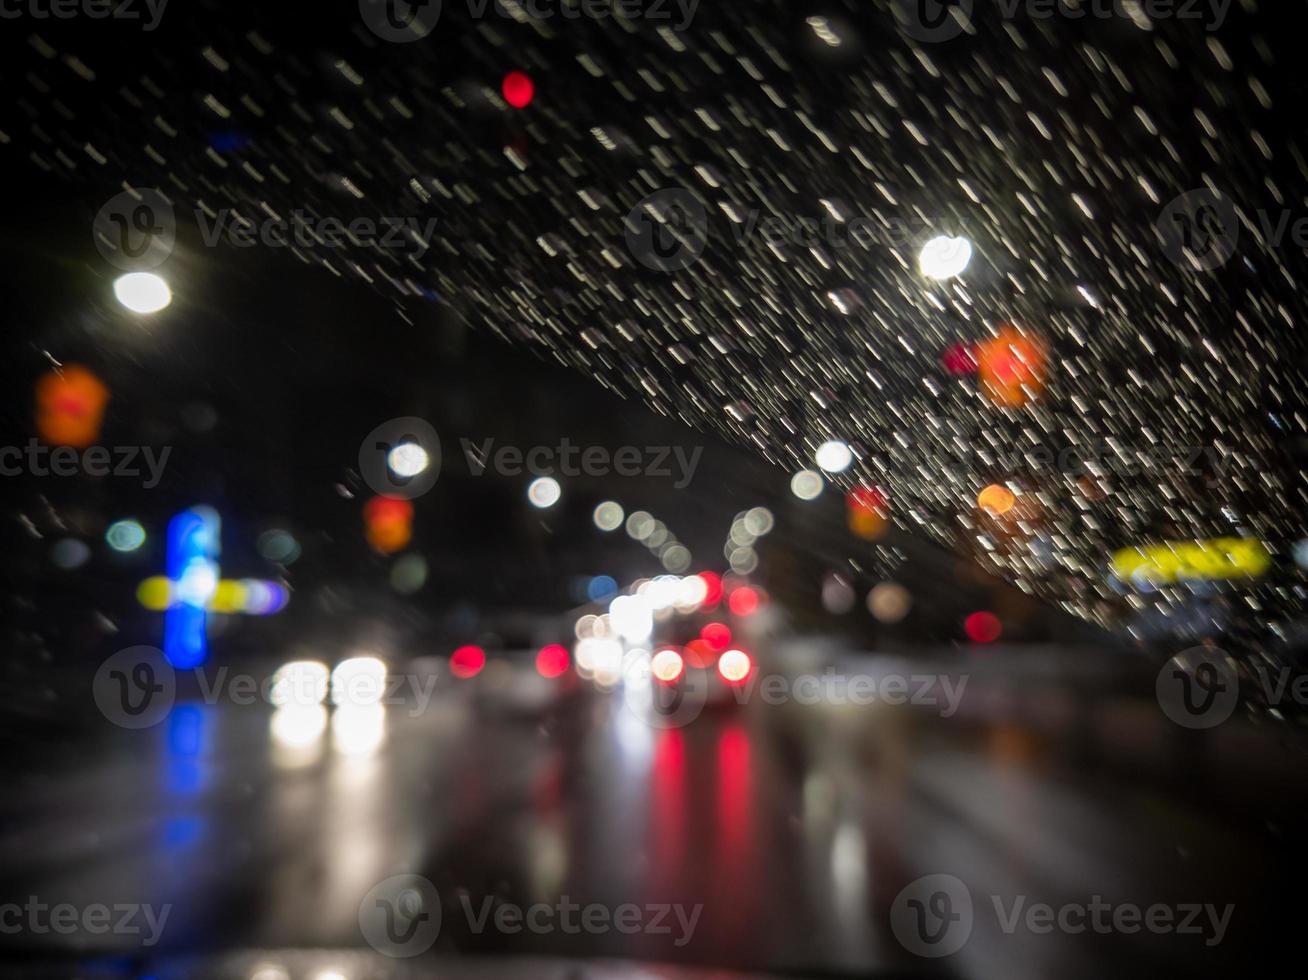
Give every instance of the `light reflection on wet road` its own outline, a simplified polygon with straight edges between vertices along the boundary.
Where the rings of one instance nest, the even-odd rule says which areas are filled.
[[[1145,698],[1122,695],[1080,702],[1074,686],[1045,677],[1024,686],[980,681],[952,720],[914,707],[757,704],[708,711],[686,728],[653,727],[613,696],[582,692],[539,713],[475,695],[476,683],[441,692],[425,712],[355,708],[274,720],[268,708],[178,704],[163,724],[144,732],[99,729],[76,766],[17,788],[0,851],[6,895],[36,895],[45,901],[173,903],[160,950],[167,954],[217,948],[360,947],[358,903],[376,882],[403,871],[422,874],[439,889],[444,917],[435,952],[607,956],[788,972],[862,973],[890,965],[946,975],[989,977],[1220,974],[1293,933],[1298,869],[1290,841],[1302,803],[1302,780],[1276,760],[1304,761],[1269,735],[1240,728],[1200,738],[1168,727]],[[1107,902],[1235,904],[1224,942],[1208,947],[1201,936],[1004,933],[994,903],[1087,903],[1098,894]],[[668,934],[475,933],[465,912],[491,897],[519,905],[573,903],[703,906],[688,941],[672,916]],[[953,874],[971,891],[976,921],[968,943],[948,959],[918,960],[903,949],[890,929],[890,903],[911,880],[932,873]]]

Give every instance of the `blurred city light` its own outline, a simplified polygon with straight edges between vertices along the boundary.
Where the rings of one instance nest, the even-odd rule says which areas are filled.
[[[200,665],[207,657],[207,625],[206,606],[216,587],[219,575],[216,560],[220,548],[221,522],[216,510],[202,506],[183,511],[171,520],[167,533],[166,574],[172,588],[169,605],[165,613],[164,653],[173,667],[187,669]]]
[[[590,578],[586,585],[586,594],[588,599],[592,601],[600,601],[618,592],[618,585],[615,579],[607,575],[598,575]]]
[[[392,588],[401,595],[411,595],[419,591],[426,583],[429,573],[429,566],[426,558],[418,554],[410,553],[401,556],[396,560],[390,572],[389,580]]]
[[[385,496],[375,496],[366,503],[363,509],[366,537],[370,546],[380,554],[391,554],[401,550],[408,545],[412,536],[413,505],[409,500]]]
[[[559,644],[550,644],[543,647],[538,651],[535,663],[537,672],[543,677],[550,679],[558,677],[566,672],[571,662],[567,648]]]
[[[664,683],[672,683],[682,676],[684,669],[684,662],[682,656],[675,650],[668,648],[664,648],[655,653],[650,662],[650,671],[657,680]]]
[[[790,487],[791,491],[799,500],[810,501],[815,499],[823,492],[824,482],[820,473],[806,469],[798,472],[791,478]]]
[[[505,101],[515,109],[524,109],[533,101],[535,89],[533,81],[526,73],[514,70],[506,74],[502,82],[501,89]]]
[[[994,404],[1007,408],[1019,408],[1043,394],[1046,373],[1044,347],[1037,340],[1009,325],[1003,325],[997,336],[978,344],[975,350],[978,363],[978,373],[983,392]]]
[[[632,643],[639,643],[648,639],[653,633],[654,625],[652,610],[652,602],[641,596],[619,596],[609,604],[609,615],[611,624],[616,633],[626,641]]]
[[[919,253],[919,267],[924,276],[938,280],[945,280],[960,275],[967,267],[972,257],[973,251],[971,243],[964,237],[938,236],[927,242]]]
[[[597,528],[606,532],[611,532],[622,526],[624,519],[624,511],[620,504],[612,500],[599,503],[593,513],[593,520]]]
[[[819,468],[830,473],[840,473],[849,468],[853,460],[852,452],[846,443],[836,440],[831,440],[822,444],[815,453],[815,461]]]
[[[51,549],[51,561],[57,567],[66,571],[77,569],[84,565],[91,558],[91,549],[82,541],[75,538],[63,538],[56,542]]]
[[[828,573],[823,579],[821,590],[821,603],[826,611],[835,615],[843,615],[851,612],[858,600],[851,583],[842,575],[835,573]]]
[[[105,408],[109,400],[109,391],[96,375],[80,365],[69,365],[46,372],[35,386],[37,432],[43,442],[52,445],[84,448],[97,443]]]
[[[328,715],[326,708],[319,704],[308,705],[288,704],[274,710],[270,723],[271,733],[275,743],[282,747],[292,749],[301,749],[314,745],[327,729]]]
[[[999,639],[1002,633],[1002,625],[999,619],[992,613],[984,611],[978,611],[967,616],[964,622],[964,628],[968,639],[975,643],[982,644],[989,644]]]
[[[466,679],[472,678],[482,671],[486,663],[486,654],[480,647],[473,645],[466,645],[456,649],[451,655],[449,661],[450,672],[457,678]]]
[[[1008,513],[1013,508],[1017,497],[1007,488],[998,484],[991,484],[984,489],[977,495],[977,503],[978,507],[994,516],[1001,516]]]
[[[386,724],[386,710],[382,704],[345,704],[334,713],[331,720],[332,742],[334,748],[344,756],[361,756],[371,754],[385,742]]]
[[[868,595],[867,603],[870,612],[877,620],[888,625],[900,622],[908,615],[912,605],[911,593],[902,585],[892,582],[882,582],[872,588]]]
[[[171,303],[172,295],[169,286],[161,276],[151,272],[132,272],[118,277],[113,284],[113,291],[120,304],[133,312],[141,314],[152,314],[165,308]]]
[[[319,705],[328,697],[330,673],[326,665],[319,661],[290,661],[280,667],[273,675],[268,697],[270,703],[276,707],[287,706],[297,706],[302,707]]]
[[[656,529],[657,523],[651,515],[644,511],[635,511],[626,519],[626,531],[631,538],[638,541],[645,541]]]
[[[885,515],[887,504],[886,498],[880,489],[875,487],[862,486],[851,489],[846,496],[848,527],[857,536],[865,540],[874,541],[882,537],[888,528],[888,521]]]
[[[418,476],[426,470],[430,463],[430,456],[423,447],[413,442],[402,442],[390,449],[387,455],[387,465],[394,474],[402,478],[410,478]]]
[[[759,593],[752,587],[745,586],[734,589],[728,599],[728,606],[731,612],[739,616],[747,616],[753,614],[757,609],[760,603]]]
[[[528,487],[527,495],[531,504],[538,509],[546,509],[552,507],[561,499],[561,486],[555,478],[546,476],[535,479]]]
[[[700,636],[714,651],[722,651],[728,648],[732,640],[732,633],[728,626],[719,622],[712,622],[707,624],[701,629]]]
[[[697,575],[705,584],[705,593],[702,603],[707,608],[715,607],[720,603],[723,595],[723,585],[721,576],[712,571],[703,571]]]
[[[732,649],[724,652],[718,660],[718,671],[724,680],[730,683],[739,683],[747,678],[752,668],[752,662],[748,655],[739,649]]]
[[[300,557],[301,551],[300,544],[290,532],[280,529],[271,529],[262,533],[257,540],[256,548],[260,555],[270,561],[288,565],[293,563]]]
[[[349,705],[360,706],[377,704],[385,694],[387,675],[387,665],[377,657],[361,656],[344,659],[332,670],[330,680],[330,698],[333,705]]]
[[[130,518],[113,522],[106,531],[105,540],[111,549],[121,553],[126,553],[138,550],[144,543],[146,539],[146,532],[140,523]]]

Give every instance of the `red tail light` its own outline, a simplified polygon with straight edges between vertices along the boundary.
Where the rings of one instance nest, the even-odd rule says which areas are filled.
[[[536,669],[541,676],[550,679],[558,677],[567,671],[570,664],[570,658],[567,648],[557,644],[551,644],[540,648],[536,658]]]
[[[452,674],[458,678],[465,679],[475,676],[481,671],[485,664],[486,658],[484,651],[476,646],[468,645],[456,649],[450,657],[449,667]]]

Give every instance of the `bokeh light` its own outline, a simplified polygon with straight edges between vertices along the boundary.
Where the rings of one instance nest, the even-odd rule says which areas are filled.
[[[133,312],[140,314],[153,314],[167,307],[172,302],[172,293],[166,281],[156,273],[148,272],[135,272],[122,275],[114,281],[113,288],[115,296],[121,305]]]
[[[815,499],[822,493],[824,486],[824,481],[820,473],[806,469],[798,472],[791,478],[790,489],[794,496],[804,501],[810,501]]]
[[[815,453],[815,461],[820,469],[830,473],[840,473],[849,468],[853,460],[853,455],[848,445],[842,441],[836,440],[831,440],[822,444]]]
[[[35,388],[37,432],[43,442],[53,445],[83,448],[93,445],[99,438],[100,427],[109,397],[109,390],[94,373],[79,365],[68,365],[45,373],[37,383]]]
[[[760,597],[758,591],[747,585],[733,590],[728,599],[728,606],[731,612],[739,616],[747,616],[753,614],[758,608],[760,604]]]
[[[415,477],[426,471],[430,464],[430,457],[426,450],[415,442],[402,442],[390,449],[387,455],[387,464],[392,473],[402,478],[410,478]]]
[[[664,683],[671,683],[676,681],[682,674],[684,670],[684,660],[679,652],[669,648],[665,648],[656,652],[650,660],[650,671],[656,679]]]
[[[993,516],[1002,516],[1012,510],[1016,502],[1016,496],[1007,488],[998,484],[992,484],[983,489],[977,496],[977,506]]]
[[[449,665],[450,672],[457,678],[466,679],[472,678],[482,671],[486,663],[486,654],[480,647],[473,645],[465,645],[456,649],[450,656]]]
[[[596,527],[601,531],[610,532],[616,530],[622,526],[625,517],[623,509],[619,503],[609,500],[598,504],[593,513],[593,520]]]
[[[270,703],[276,707],[287,706],[309,707],[321,704],[328,695],[330,676],[327,666],[321,662],[304,660],[286,663],[274,673],[268,697]]]
[[[919,252],[919,267],[924,276],[938,280],[945,280],[963,274],[972,259],[973,247],[965,237],[938,236],[927,242]]]
[[[1002,622],[992,613],[984,611],[979,611],[969,614],[964,621],[964,630],[969,640],[978,644],[987,644],[992,643],[999,639],[1002,634]]]
[[[901,622],[909,613],[912,606],[912,596],[908,589],[896,582],[882,582],[872,588],[868,595],[867,603],[869,611],[880,622],[889,625]]]
[[[566,672],[570,664],[570,657],[567,648],[559,644],[550,644],[543,647],[538,651],[535,662],[537,672],[543,677],[550,679],[557,678]]]
[[[562,493],[561,487],[557,480],[552,477],[545,476],[533,480],[528,487],[527,494],[529,502],[538,509],[546,509],[552,507],[560,500]]]
[[[739,649],[731,649],[723,653],[718,661],[718,671],[724,680],[730,683],[739,683],[746,679],[752,669],[752,662],[748,655]]]
[[[1044,348],[1037,340],[1009,325],[1004,325],[997,336],[978,345],[976,351],[979,378],[984,393],[994,404],[1007,408],[1020,408],[1041,395],[1044,389],[1046,372]]]
[[[345,659],[338,663],[330,675],[330,699],[332,704],[339,706],[343,705],[362,706],[379,704],[386,692],[387,668],[383,660],[373,656],[359,656]]]
[[[140,523],[131,519],[124,519],[115,522],[106,530],[105,537],[106,542],[112,550],[122,553],[131,553],[142,547],[146,540],[146,532]]]
[[[514,108],[523,109],[530,105],[534,98],[535,88],[532,79],[524,72],[515,70],[506,74],[502,82],[501,89],[505,101]]]

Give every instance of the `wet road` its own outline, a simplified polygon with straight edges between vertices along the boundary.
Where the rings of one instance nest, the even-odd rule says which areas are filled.
[[[664,727],[620,696],[583,685],[556,697],[525,670],[492,670],[471,682],[442,681],[430,703],[275,714],[267,705],[178,703],[158,727],[132,733],[106,724],[67,740],[61,766],[16,783],[4,805],[0,860],[5,901],[171,905],[157,944],[142,950],[140,936],[23,934],[2,936],[6,949],[135,951],[140,970],[164,976],[169,957],[224,949],[366,949],[359,924],[359,906],[376,884],[398,873],[420,874],[435,886],[441,908],[440,932],[424,964],[462,953],[601,957],[798,974],[903,971],[916,975],[1018,978],[1242,974],[1294,941],[1303,906],[1299,846],[1305,766],[1302,745],[1234,721],[1209,734],[1184,731],[1165,721],[1148,697],[1148,678],[1124,665],[997,653],[986,660],[941,665],[970,683],[947,718],[941,706],[809,703],[797,697],[712,705],[685,727]],[[925,959],[906,949],[901,928],[934,930],[970,903],[970,932],[952,955]],[[925,665],[823,652],[807,666],[886,675],[930,672]],[[900,893],[923,875],[951,875],[967,889],[945,906],[936,894]],[[494,911],[545,903],[537,928],[495,925]],[[559,917],[567,902],[610,910],[592,929]],[[1166,906],[1153,933],[1118,908]],[[791,652],[777,647],[765,669],[784,663],[791,682],[805,668]],[[1125,916],[1112,931],[1095,931],[1094,902]],[[612,909],[633,905],[631,929],[619,930]]]

